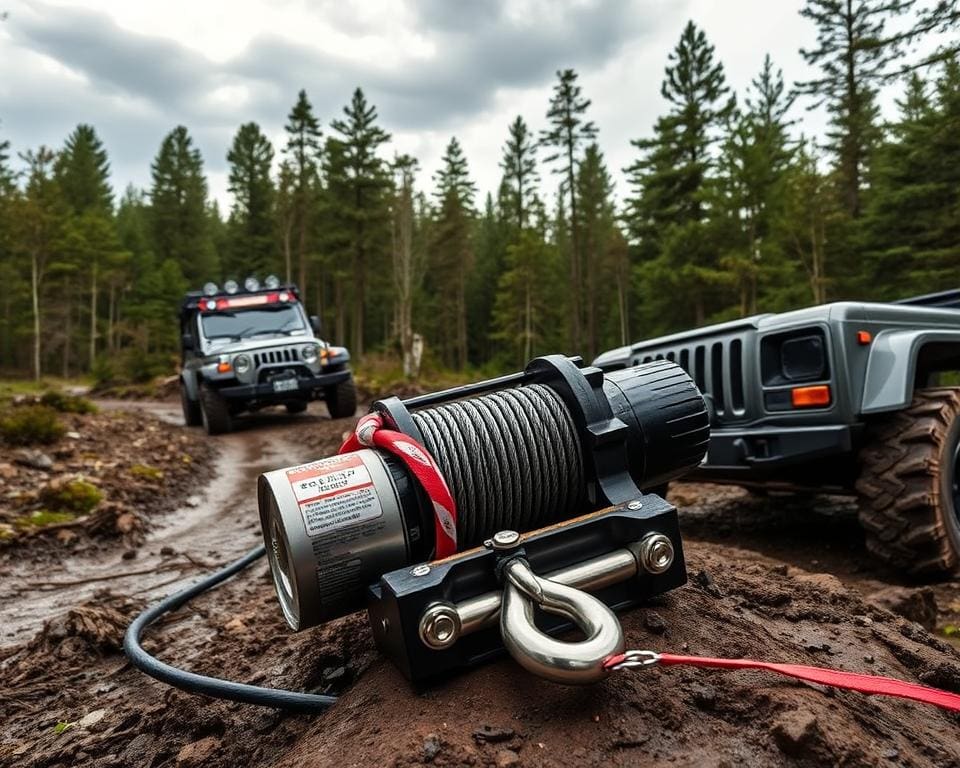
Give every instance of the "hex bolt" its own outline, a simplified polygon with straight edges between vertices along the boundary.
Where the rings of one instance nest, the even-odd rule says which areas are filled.
[[[634,511],[641,509],[643,505],[641,501],[637,500],[633,500],[627,504],[627,508]]]
[[[674,561],[675,553],[672,541],[666,535],[659,533],[650,533],[639,543],[638,554],[640,566],[647,572],[655,575],[663,573],[669,569]]]
[[[517,531],[505,530],[496,533],[492,538],[491,543],[492,550],[501,551],[515,548],[519,543],[520,539],[520,535]]]
[[[425,564],[421,564],[414,567],[410,572],[414,577],[419,577],[424,576],[430,573],[430,566]]]
[[[454,606],[449,603],[438,602],[431,605],[424,611],[419,624],[419,635],[423,643],[431,649],[440,650],[447,648],[455,643],[461,633],[461,622],[459,614]]]

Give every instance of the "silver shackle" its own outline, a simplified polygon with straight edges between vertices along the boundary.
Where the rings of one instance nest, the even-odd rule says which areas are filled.
[[[518,557],[506,563],[503,570],[504,586],[500,619],[501,634],[506,649],[519,664],[534,674],[557,683],[572,685],[595,683],[608,675],[603,662],[625,650],[623,631],[616,615],[602,602],[588,593],[535,575],[525,560]],[[535,624],[535,607],[564,617],[573,622],[586,635],[582,641],[565,642],[545,634]]]

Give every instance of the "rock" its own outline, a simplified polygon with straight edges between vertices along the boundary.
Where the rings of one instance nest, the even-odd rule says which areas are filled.
[[[439,737],[435,734],[430,734],[424,739],[423,746],[423,756],[425,762],[432,762],[442,749],[442,745]]]
[[[704,589],[707,593],[719,598],[724,596],[723,590],[718,586],[712,576],[705,570],[700,570],[692,577],[692,581],[697,585]]]
[[[78,726],[81,728],[90,728],[96,725],[105,717],[107,713],[105,709],[98,709],[90,712],[81,718],[78,722]]]
[[[485,724],[473,732],[473,737],[476,742],[481,745],[485,743],[498,743],[510,740],[515,736],[515,730],[508,728],[500,728]]]
[[[82,438],[79,432],[73,431],[69,431],[65,433],[66,437],[73,440],[78,440]]]
[[[136,530],[139,526],[139,518],[134,514],[130,512],[123,512],[116,517],[115,526],[117,532],[121,534],[127,534]]]
[[[201,497],[197,495],[190,495],[185,501],[186,506],[193,508],[199,507],[201,505],[202,501]]]
[[[168,557],[172,556],[176,554],[175,550],[170,545],[166,545],[160,548],[160,555],[163,557]]]
[[[229,621],[223,626],[226,631],[238,633],[247,631],[247,627],[240,617],[235,617]]]
[[[667,625],[665,621],[658,613],[652,611],[648,611],[644,613],[643,624],[646,629],[653,634],[660,635],[664,634],[667,628]]]
[[[935,595],[931,587],[911,588],[893,586],[877,591],[866,597],[871,603],[919,624],[928,630],[934,629],[937,623],[938,609]]]
[[[132,549],[128,549],[123,552],[121,556],[123,560],[131,560],[137,558],[137,551]]]
[[[514,768],[520,765],[520,760],[519,756],[515,751],[508,749],[503,749],[498,751],[495,760],[495,764],[497,768]]]
[[[47,471],[53,468],[53,460],[46,454],[38,450],[24,449],[17,450],[14,457],[17,463],[36,469]]]
[[[347,676],[347,669],[343,666],[336,667],[328,667],[323,670],[321,676],[322,683],[325,685],[333,685],[338,686],[343,684]]]
[[[819,738],[820,733],[818,721],[814,715],[808,711],[800,710],[784,713],[774,724],[772,730],[773,737],[781,751],[788,755],[799,756],[803,755],[815,740]]]
[[[0,478],[7,479],[15,477],[19,473],[15,466],[9,463],[4,462],[0,464]]]
[[[189,743],[182,748],[177,755],[176,760],[176,765],[179,768],[189,768],[193,766],[201,766],[207,764],[213,756],[220,749],[221,743],[219,738],[212,736],[208,736],[197,741]]]

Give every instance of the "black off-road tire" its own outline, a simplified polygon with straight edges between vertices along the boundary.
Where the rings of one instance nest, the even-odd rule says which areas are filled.
[[[960,532],[958,470],[958,446],[960,442],[960,388],[932,388],[917,390],[909,408],[880,418],[868,425],[868,442],[860,453],[861,469],[857,485],[860,521],[865,531],[868,551],[907,573],[921,576],[935,576],[956,572],[960,563]]]
[[[184,421],[185,425],[189,427],[200,426],[203,422],[203,418],[200,404],[197,400],[190,400],[186,385],[181,381],[179,386],[181,403]]]
[[[285,407],[288,413],[293,414],[299,414],[305,412],[308,407],[308,403],[305,401],[293,401],[285,404]]]
[[[355,383],[352,376],[336,385],[324,388],[324,396],[331,419],[350,418],[355,415],[357,407],[357,397]]]
[[[207,387],[201,387],[200,396],[200,402],[203,424],[207,434],[212,435],[222,434],[230,432],[232,428],[232,419],[227,401],[214,389]]]

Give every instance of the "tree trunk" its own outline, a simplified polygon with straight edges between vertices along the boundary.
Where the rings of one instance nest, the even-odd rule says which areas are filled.
[[[34,337],[33,352],[34,376],[35,380],[39,381],[41,377],[41,336],[40,332],[41,328],[39,302],[39,273],[38,254],[33,252],[31,262],[31,293],[33,313],[33,325]]]
[[[62,377],[65,379],[69,378],[70,372],[70,360],[72,332],[72,303],[68,301],[65,307],[66,315],[66,319],[64,332],[65,334],[64,339],[62,363]]]
[[[567,144],[567,157],[568,161],[567,176],[571,205],[570,217],[571,229],[570,282],[572,333],[571,342],[574,354],[580,354],[581,338],[581,277],[579,247],[579,231],[577,217],[575,182],[575,170],[573,154],[573,140],[569,138]]]
[[[96,357],[97,323],[98,274],[98,264],[95,258],[92,265],[90,315],[89,370],[93,369]]]

